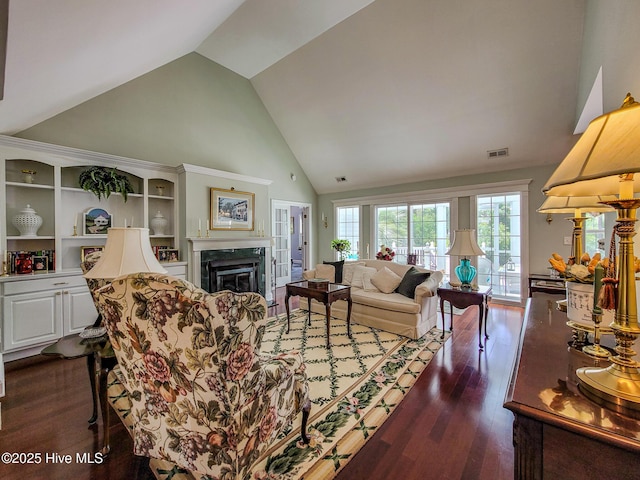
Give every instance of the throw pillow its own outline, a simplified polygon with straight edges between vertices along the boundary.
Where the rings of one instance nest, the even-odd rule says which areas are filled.
[[[398,286],[401,282],[402,278],[387,267],[383,267],[383,268],[377,271],[371,278],[371,283],[378,288],[381,292],[386,293],[393,293]]]
[[[344,260],[333,262],[323,261],[323,264],[329,265],[333,265],[335,268],[335,283],[342,283],[343,279],[343,274]]]
[[[326,279],[333,283],[335,282],[335,268],[333,265],[319,264],[316,267],[315,278],[322,279]]]
[[[355,262],[353,263],[349,263],[344,265],[343,272],[343,279],[342,283],[346,285],[351,285],[352,278],[356,267],[360,265],[366,265],[365,262]]]
[[[411,267],[404,275],[400,284],[395,291],[409,298],[415,298],[415,290],[417,286],[428,279],[430,275],[430,272],[420,272],[416,267]]]
[[[360,288],[364,288],[364,275],[368,273],[372,275],[378,271],[374,267],[356,266],[351,283],[352,287]]]
[[[368,271],[364,273],[363,278],[364,291],[373,292],[379,292],[378,288],[371,282],[371,278],[377,273],[377,271],[374,267],[373,272]]]

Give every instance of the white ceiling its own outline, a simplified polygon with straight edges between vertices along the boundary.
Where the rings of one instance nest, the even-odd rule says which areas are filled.
[[[14,0],[10,2],[5,95],[0,104],[0,133],[14,134],[186,54],[195,51],[250,79],[318,194],[559,162],[573,144],[585,0],[487,0],[471,2],[464,0],[192,0],[186,3],[172,0]],[[486,151],[509,147],[509,156],[489,161]],[[347,176],[347,182],[336,184],[337,176]]]

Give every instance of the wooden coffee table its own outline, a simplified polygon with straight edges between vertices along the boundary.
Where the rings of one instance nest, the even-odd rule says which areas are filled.
[[[311,324],[311,300],[314,299],[325,305],[326,313],[327,341],[327,348],[330,348],[330,330],[331,304],[337,300],[346,300],[348,305],[347,316],[346,320],[347,324],[347,332],[350,339],[351,337],[350,320],[352,305],[352,300],[350,294],[350,286],[332,283],[327,284],[325,287],[318,287],[310,286],[310,282],[306,281],[286,283],[286,290],[285,303],[287,315],[287,333],[289,333],[290,325],[290,314],[289,297],[294,296],[306,297],[308,300],[308,323]]]

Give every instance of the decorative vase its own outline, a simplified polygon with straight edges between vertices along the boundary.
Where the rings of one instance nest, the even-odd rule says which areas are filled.
[[[164,188],[166,188],[162,185],[156,185],[156,189],[158,197],[159,196],[163,196],[164,194]]]
[[[165,235],[165,230],[168,224],[168,221],[159,210],[154,217],[150,220],[150,225],[153,230],[153,235]]]
[[[23,179],[24,183],[31,184],[32,184],[34,180],[34,176],[37,172],[34,170],[30,170],[26,169],[21,171],[24,174]]]
[[[19,230],[20,236],[24,236],[28,237],[37,236],[38,229],[42,226],[43,220],[41,216],[37,215],[34,209],[28,204],[20,213],[14,216],[12,222],[15,227]]]
[[[467,286],[471,284],[476,275],[476,268],[470,264],[470,259],[466,258],[460,259],[460,264],[455,269],[456,274],[462,285]]]

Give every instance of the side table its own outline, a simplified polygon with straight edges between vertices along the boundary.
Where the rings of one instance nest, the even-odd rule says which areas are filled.
[[[117,362],[110,343],[106,334],[100,337],[83,339],[77,333],[59,339],[53,344],[46,347],[41,351],[42,355],[59,357],[65,359],[74,359],[86,357],[93,402],[92,417],[88,420],[91,425],[97,421],[97,407],[100,403],[104,431],[102,453],[106,455],[109,451],[109,407],[106,396],[107,375]]]
[[[450,317],[451,315],[450,331],[453,331],[453,307],[460,308],[466,308],[476,304],[479,308],[479,324],[478,328],[479,340],[479,349],[484,350],[482,339],[482,327],[484,322],[484,332],[485,338],[489,338],[486,326],[486,318],[488,314],[488,301],[491,296],[492,290],[491,286],[481,286],[476,290],[458,287],[454,287],[447,283],[443,286],[437,289],[437,293],[440,299],[440,307],[442,318],[443,332],[441,338],[444,338],[445,324],[444,302],[449,301],[451,308]]]

